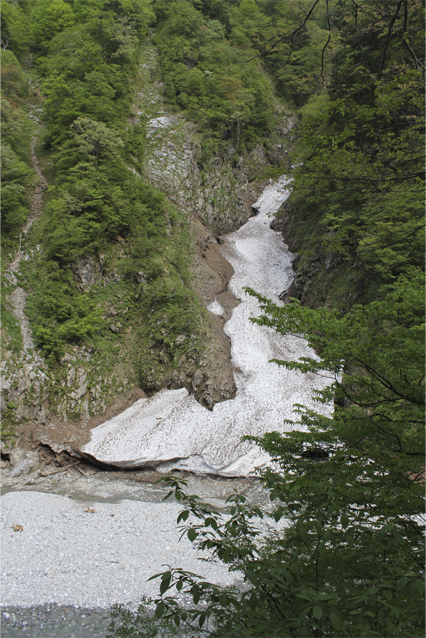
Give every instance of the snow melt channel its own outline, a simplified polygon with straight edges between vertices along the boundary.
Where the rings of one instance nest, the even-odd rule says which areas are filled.
[[[292,359],[315,355],[301,338],[279,335],[270,328],[252,324],[249,319],[260,315],[257,300],[246,295],[242,288],[248,286],[281,305],[278,295],[289,286],[293,278],[292,263],[293,257],[282,240],[282,235],[270,229],[270,215],[276,213],[289,194],[286,177],[281,177],[278,181],[269,185],[252,208],[259,213],[237,231],[227,236],[223,248],[223,255],[233,266],[235,273],[230,282],[231,291],[243,302],[234,309],[231,318],[225,325],[225,331],[231,340],[231,353],[237,390],[235,398],[215,405],[212,412],[202,406],[184,389],[164,390],[148,399],[141,399],[124,412],[92,430],[91,441],[82,448],[83,452],[104,463],[126,468],[150,466],[164,472],[175,469],[232,476],[245,476],[268,463],[269,457],[256,446],[240,439],[245,435],[259,436],[270,431],[288,432],[290,426],[283,424],[284,419],[293,417],[293,404],[299,403],[318,410],[322,407],[311,399],[314,391],[324,387],[325,381],[313,375],[283,369],[268,361],[273,358]]]

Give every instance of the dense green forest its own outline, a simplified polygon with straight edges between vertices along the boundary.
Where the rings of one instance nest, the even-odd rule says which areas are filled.
[[[29,238],[31,246],[40,245],[42,249],[35,259],[23,265],[24,278],[21,284],[30,292],[26,308],[36,342],[51,366],[55,367],[69,345],[90,345],[103,360],[103,365],[110,367],[120,343],[120,335],[113,334],[102,317],[106,305],[127,308],[126,325],[136,321],[138,334],[132,353],[135,383],[156,388],[155,361],[149,369],[150,344],[160,345],[164,357],[171,366],[185,353],[197,352],[205,315],[190,287],[188,267],[190,253],[188,220],[167,201],[163,194],[138,177],[144,150],[145,132],[143,122],[129,126],[140,46],[154,17],[150,2],[46,2],[20,4],[5,2],[2,7],[5,46],[3,68],[5,107],[2,111],[5,152],[2,241],[4,264],[17,246],[21,227],[29,212],[29,186],[33,177],[29,150],[31,127],[24,107],[25,99],[34,100],[38,95],[42,114],[42,135],[38,150],[50,185],[41,219]],[[91,256],[112,272],[112,285],[106,290],[97,285],[87,292],[78,290],[72,266]],[[15,335],[13,319],[4,305],[4,315]],[[176,337],[194,335],[192,342],[176,342]],[[137,378],[141,370],[146,371],[144,380]],[[4,294],[11,291],[5,280]]]
[[[289,519],[294,525],[264,542],[252,518],[267,514],[247,507],[242,496],[233,497],[229,521],[184,494],[180,483],[170,479],[171,490],[187,507],[180,519],[184,524],[191,512],[197,520],[184,528],[190,539],[244,576],[244,589],[224,591],[178,569],[163,573],[156,613],[166,635],[174,633],[174,626],[218,636],[399,636],[424,636],[422,498],[424,482],[424,7],[420,0],[5,0],[2,4],[2,273],[25,241],[32,258],[22,262],[19,284],[28,293],[26,309],[36,344],[51,370],[60,372],[65,351],[78,346],[93,354],[93,365],[108,371],[126,339],[135,384],[149,392],[158,390],[165,375],[202,355],[208,332],[206,313],[194,294],[190,260],[194,249],[188,216],[147,180],[142,170],[147,137],[145,118],[134,119],[132,108],[140,76],[139,58],[148,41],[158,49],[164,101],[171,113],[182,115],[201,133],[197,167],[201,174],[215,161],[237,163],[257,146],[270,150],[270,138],[280,125],[277,104],[293,115],[298,127],[285,165],[275,161],[259,177],[292,176],[292,193],[274,223],[297,256],[290,303],[279,308],[255,293],[265,314],[258,321],[284,334],[303,334],[322,359],[276,363],[311,374],[331,374],[334,382],[317,400],[335,405],[334,417],[328,419],[297,405],[297,413],[307,429],[283,436],[273,433],[256,442],[276,460],[278,469],[265,471],[261,479],[271,495],[274,520]],[[40,218],[25,239],[20,233],[31,212],[32,185],[37,178],[31,156],[36,152],[49,183]],[[2,338],[9,349],[19,352],[23,339],[6,299],[15,286],[2,278]],[[157,627],[142,614],[138,622],[124,613],[123,636],[157,635]],[[76,273],[82,264],[96,264],[109,287],[97,280],[87,289],[77,284]],[[173,586],[193,597],[194,609],[181,609],[169,595]],[[117,308],[122,309],[121,324],[107,318]]]
[[[333,299],[333,294],[325,292],[331,283],[325,269],[336,265],[337,278],[334,295],[340,293],[340,305],[344,307],[358,299],[363,302],[372,300],[395,282],[402,273],[411,274],[423,268],[424,246],[423,191],[424,186],[423,155],[424,100],[423,93],[423,63],[419,60],[422,38],[422,7],[413,2],[403,6],[396,3],[392,15],[390,3],[375,3],[358,14],[357,21],[342,11],[336,16],[340,23],[340,42],[335,54],[327,92],[311,99],[304,108],[300,136],[302,165],[296,172],[294,193],[289,204],[293,242],[301,247],[299,268],[305,268],[314,255],[326,264],[317,279],[316,292],[318,300]],[[306,241],[304,226],[309,218],[310,237],[322,236],[321,240]],[[391,26],[388,21],[395,18]]]

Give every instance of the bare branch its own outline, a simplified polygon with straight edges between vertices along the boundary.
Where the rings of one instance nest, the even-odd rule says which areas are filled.
[[[324,74],[323,76],[324,66],[324,57],[326,49],[330,41],[331,37],[331,27],[329,11],[329,5],[328,0],[326,0],[326,7],[327,15],[328,29],[329,33],[328,38],[322,50],[321,59],[321,77],[324,81]]]
[[[303,28],[311,15],[316,6],[319,2],[321,0],[316,0],[301,25],[294,31],[293,32],[290,37],[290,51],[287,60],[285,64],[286,66],[290,58],[292,53],[293,47],[293,39],[297,32]]]
[[[355,6],[355,10],[354,19],[355,20],[354,31],[353,33],[356,33],[357,29],[357,24],[358,10],[359,6],[356,2],[355,0],[352,0],[352,2]]]
[[[425,223],[420,225],[415,227],[415,228],[400,236],[394,241],[390,243],[386,244],[386,248],[388,248],[398,244],[400,242],[407,239],[411,236],[416,234],[417,232],[425,227]],[[365,245],[369,247],[367,248],[359,250],[359,254],[363,254],[373,252],[375,252],[380,245],[378,242],[374,242]]]
[[[387,49],[389,45],[392,32],[393,26],[398,16],[401,7],[404,0],[400,0],[397,7],[396,11],[389,24],[388,34],[384,49],[383,54],[380,70],[378,76],[379,81],[381,78],[384,67]]]
[[[403,38],[404,44],[407,49],[411,55],[414,61],[417,70],[420,67],[425,68],[409,45],[407,37],[406,37],[408,21],[408,0],[404,0],[404,27]]]
[[[268,54],[279,44],[289,38],[290,38],[290,52],[288,57],[286,63],[287,64],[292,52],[293,43],[293,39],[297,32],[301,30],[305,25],[307,21],[310,17],[317,4],[321,1],[320,0],[316,0],[311,8],[300,26],[296,28],[290,36],[287,35],[280,38],[268,49],[265,51],[250,58],[245,62],[249,62],[257,58]]]

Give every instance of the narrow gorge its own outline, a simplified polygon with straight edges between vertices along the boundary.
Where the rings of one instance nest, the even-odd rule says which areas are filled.
[[[165,390],[148,399],[141,399],[123,413],[92,430],[90,440],[80,451],[105,465],[115,465],[122,468],[153,467],[164,473],[175,469],[228,476],[248,476],[267,462],[267,456],[254,446],[241,441],[243,436],[260,436],[269,431],[285,432],[287,428],[282,422],[292,417],[294,403],[303,404],[313,409],[315,404],[312,398],[317,390],[323,389],[326,381],[295,371],[284,370],[269,361],[273,359],[298,359],[315,355],[299,336],[280,337],[270,329],[251,324],[249,319],[259,316],[258,302],[245,293],[244,288],[249,286],[280,305],[279,296],[289,288],[293,278],[291,264],[293,257],[283,242],[281,235],[270,229],[273,217],[289,194],[288,180],[282,177],[275,183],[271,183],[252,206],[257,214],[238,230],[225,237],[220,250],[235,270],[229,284],[230,290],[240,302],[223,328],[231,341],[232,361],[237,392],[236,397],[216,404],[211,412],[201,405],[185,389]],[[207,309],[216,316],[225,313],[218,297]]]
[[[2,638],[139,638],[314,636],[318,638],[424,637],[425,330],[424,317],[424,3],[417,0],[10,0],[3,0],[1,48],[2,200],[1,251],[1,630]]]
[[[150,398],[139,399],[129,409],[91,430],[91,440],[79,450],[83,456],[110,467],[115,465],[122,469],[156,468],[159,474],[175,470],[217,477],[192,483],[194,487],[212,507],[226,508],[225,498],[237,484],[223,482],[224,478],[256,476],[256,469],[268,463],[268,456],[253,445],[240,442],[243,435],[260,435],[270,430],[287,431],[282,419],[293,417],[293,403],[302,402],[313,407],[312,394],[327,382],[296,371],[286,371],[268,361],[275,357],[316,356],[298,336],[283,338],[270,329],[251,324],[249,319],[259,314],[257,302],[242,290],[249,284],[281,304],[279,296],[292,282],[292,258],[280,234],[270,229],[274,215],[289,194],[288,180],[284,177],[267,186],[253,207],[257,214],[238,230],[224,237],[220,248],[235,270],[229,286],[239,301],[225,325],[225,331],[231,341],[232,361],[237,389],[236,398],[216,403],[212,411],[202,406],[186,389],[164,390]],[[3,498],[3,603],[7,617],[25,623],[37,617],[49,625],[48,616],[70,614],[73,607],[84,608],[84,626],[93,620],[103,625],[102,610],[118,603],[132,607],[145,595],[155,595],[156,584],[145,581],[167,556],[223,585],[233,583],[234,579],[223,566],[199,565],[190,542],[178,543],[174,521],[180,509],[178,503],[158,503],[165,490],[150,485],[151,475],[143,480],[143,473],[117,477],[111,472],[91,472],[79,478],[71,463],[65,476],[54,474],[50,477],[28,466],[28,456],[21,458],[23,478],[15,471],[4,482],[6,492]],[[16,542],[21,542],[8,521],[15,511],[24,522],[22,541],[39,548],[40,552],[28,561],[28,550],[17,552]],[[266,501],[254,482],[238,483],[253,503]],[[220,294],[209,306],[209,312],[219,316],[225,312]],[[56,631],[66,631],[62,623],[56,620]],[[143,489],[136,487],[138,478],[146,483]]]

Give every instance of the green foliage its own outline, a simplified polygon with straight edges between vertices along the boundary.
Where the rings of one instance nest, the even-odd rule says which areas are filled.
[[[145,148],[146,131],[144,126],[141,124],[135,124],[132,128],[128,129],[125,139],[125,149],[132,159],[135,164],[135,168],[141,170],[143,163]]]
[[[203,160],[213,152],[225,153],[231,144],[239,152],[250,150],[262,135],[268,135],[274,124],[273,96],[271,78],[274,82],[274,91],[290,106],[302,107],[313,94],[321,92],[330,74],[330,54],[338,44],[339,36],[334,20],[334,14],[339,14],[334,3],[320,2],[312,14],[313,0],[244,0],[238,3],[231,0],[214,0],[195,2],[188,0],[157,0],[154,7],[159,28],[154,38],[160,53],[166,100],[200,125],[204,132],[203,147]]]
[[[225,27],[216,19],[206,19],[198,8],[186,0],[153,6],[158,15],[159,29],[155,39],[161,58],[162,71],[165,83],[165,95],[169,102],[184,112],[191,119],[207,129],[204,136],[203,147],[205,157],[210,155],[212,151],[224,150],[224,140],[231,139],[236,148],[241,144],[253,145],[261,133],[271,129],[274,119],[271,105],[272,95],[270,83],[255,61],[247,64],[243,52],[226,39]]]
[[[27,16],[23,10],[4,1],[1,6],[2,22],[1,108],[2,149],[1,156],[1,232],[2,266],[8,261],[18,247],[20,234],[30,212],[30,190],[35,174],[32,164],[30,147],[33,124],[24,109],[24,100],[28,94],[28,80],[17,57],[21,57],[25,50],[27,41],[24,32],[27,22]],[[22,349],[22,337],[19,325],[6,302],[6,296],[13,291],[6,279],[2,278],[1,291],[2,348],[17,353]],[[3,437],[11,434],[15,425],[13,414],[14,406],[8,406],[6,413],[2,414],[3,424]]]
[[[13,440],[17,438],[16,429],[17,424],[17,420],[15,415],[15,411],[17,407],[13,402],[7,401],[6,404],[5,409],[2,413],[2,418],[1,439],[9,448],[13,447]]]
[[[424,171],[424,84],[421,42],[423,23],[423,6],[417,2],[410,3],[406,13],[398,13],[399,4],[394,1],[361,6],[355,15],[345,1],[339,4],[334,18],[339,27],[339,42],[333,50],[331,80],[327,93],[312,97],[300,111],[302,117],[297,154],[298,167],[294,172],[293,192],[289,200],[290,228],[294,249],[299,252],[300,270],[309,270],[313,256],[325,263],[342,263],[342,269],[353,267],[353,282],[363,280],[357,291],[354,283],[345,292],[369,301],[381,293],[403,273],[408,273],[412,267],[422,269],[424,261],[424,198],[423,193]],[[331,285],[321,299],[333,302]],[[331,282],[332,268],[328,274],[321,273],[315,276]]]
[[[27,163],[21,161],[18,156],[5,141],[2,148],[2,233],[9,238],[16,237],[20,230],[28,215],[29,209],[29,203],[27,195],[27,189],[33,176],[33,172]]]
[[[75,22],[75,18],[71,6],[62,0],[41,0],[35,4],[31,17],[32,37],[33,41],[38,48],[44,51],[48,49],[51,40],[56,34],[73,26]]]
[[[1,83],[2,95],[13,105],[20,105],[22,98],[27,96],[28,92],[28,83],[24,73],[20,64],[14,53],[10,50],[4,50],[1,54]]]
[[[1,40],[1,46],[4,52],[7,49],[20,59],[28,44],[28,18],[27,14],[23,8],[12,2],[7,0],[1,3],[1,23],[2,27]]]
[[[259,38],[256,46],[269,71],[273,75],[278,93],[289,104],[299,108],[305,104],[311,96],[321,92],[330,71],[329,55],[338,41],[339,36],[335,26],[334,17],[336,2],[321,2],[316,5],[312,14],[309,13],[315,4],[309,0],[289,0],[291,1],[269,2],[262,3],[270,21],[267,38]],[[331,24],[327,18],[327,12],[330,16]],[[305,21],[309,14],[309,20]]]
[[[16,353],[20,352],[22,348],[22,334],[18,323],[7,306],[4,299],[6,292],[11,292],[2,281],[1,308],[2,327],[9,338],[8,342],[3,344],[3,347]]]
[[[189,288],[188,258],[190,254],[186,224],[161,193],[126,171],[126,181],[119,186],[102,178],[103,168],[101,162],[97,171],[90,160],[95,180],[91,181],[86,171],[84,179],[68,179],[64,198],[53,197],[46,208],[44,220],[36,231],[35,241],[43,242],[44,251],[38,255],[35,267],[22,265],[31,291],[26,306],[38,345],[54,359],[59,358],[66,343],[82,343],[93,340],[95,332],[104,333],[110,329],[96,306],[100,290],[95,286],[85,295],[78,293],[75,282],[75,271],[78,258],[92,255],[94,267],[100,270],[100,253],[110,254],[116,244],[118,231],[127,239],[123,258],[115,267],[123,289],[133,290],[130,302],[135,309],[138,320],[142,352],[150,346],[163,348],[173,362],[176,347],[175,340],[179,335],[189,343],[191,335],[198,332],[200,323],[200,306]]]
[[[368,271],[373,271],[385,280],[394,277],[411,265],[420,266],[423,261],[423,189],[419,163],[422,157],[422,116],[421,73],[408,70],[386,86],[378,86],[375,93],[375,108],[357,104],[350,98],[335,99],[314,114],[305,116],[301,132],[304,150],[304,164],[298,169],[292,201],[307,212],[313,210],[321,214],[322,224],[332,232],[332,238],[325,242],[324,247],[351,256],[357,256]]]
[[[150,212],[142,232],[142,226],[133,226],[132,254],[126,265],[126,276],[141,282],[139,286],[139,311],[144,318],[139,330],[140,348],[138,356],[139,380],[141,387],[148,393],[159,389],[159,382],[164,370],[173,371],[183,355],[190,353],[192,357],[197,357],[199,352],[203,347],[205,312],[191,288],[191,280],[188,268],[192,251],[187,221],[182,219],[174,210],[167,207],[167,219],[155,213],[155,205],[152,201]],[[165,201],[164,197],[151,188],[151,194],[158,207],[162,207],[164,212]]]
[[[162,638],[171,638],[175,636],[182,638],[189,636],[198,636],[197,632],[190,629],[184,630],[176,626],[174,622],[170,620],[157,618],[149,607],[149,600],[144,596],[143,601],[139,606],[136,614],[119,605],[115,607],[111,613],[112,620],[107,634],[108,638],[115,636],[118,638],[157,638],[159,631]]]
[[[180,529],[196,546],[244,577],[242,585],[223,589],[177,567],[152,577],[162,577],[155,615],[184,627],[200,628],[212,636],[317,636],[410,636],[420,638],[424,631],[423,473],[424,443],[424,361],[423,276],[414,273],[410,281],[401,276],[393,291],[384,299],[364,307],[355,307],[343,317],[333,310],[310,310],[295,302],[281,308],[253,292],[266,314],[253,321],[284,334],[305,335],[310,345],[321,351],[321,359],[314,357],[296,361],[277,361],[288,368],[329,377],[331,385],[317,396],[322,404],[334,403],[334,413],[330,418],[296,405],[297,429],[282,435],[275,432],[252,440],[272,456],[276,466],[262,472],[261,480],[269,492],[273,507],[267,511],[248,506],[243,495],[230,497],[227,517],[211,510],[198,499],[183,492],[185,482],[169,477],[170,493],[185,506],[177,518]],[[182,607],[171,594],[177,591],[190,597],[194,605]],[[268,534],[258,526],[262,518],[272,523]]]
[[[31,321],[32,328],[36,343],[49,359],[51,363],[62,355],[65,343],[82,344],[100,328],[102,317],[102,310],[96,307],[94,301],[87,295],[79,294],[74,283],[71,270],[60,268],[56,261],[41,259],[37,265],[37,271],[29,267],[24,268],[26,279],[30,283],[32,292],[29,296],[26,307],[26,311]]]
[[[130,103],[130,81],[135,69],[135,60],[140,40],[146,33],[148,24],[153,16],[149,1],[118,3],[111,3],[107,0],[74,3],[72,8],[61,0],[47,0],[37,4],[32,15],[33,32],[38,51],[37,63],[45,79],[42,89],[46,97],[45,108],[47,129],[45,143],[57,147],[67,139],[70,127],[77,118],[88,118],[100,122],[111,128],[123,127],[123,120],[127,116]]]
[[[119,149],[124,147],[124,143],[117,133],[109,128],[101,122],[96,122],[88,118],[77,118],[73,123],[71,128],[75,132],[71,142],[80,154],[91,159],[95,164],[96,172],[98,169],[99,158],[111,161],[116,160],[119,153]]]
[[[21,109],[22,98],[27,94],[27,81],[20,64],[14,54],[7,50],[2,52],[2,87],[1,110],[2,142],[1,180],[2,216],[1,232],[3,249],[11,249],[16,242],[21,229],[27,218],[30,210],[29,189],[35,175],[31,160],[30,148],[31,134],[33,127],[28,115]]]

